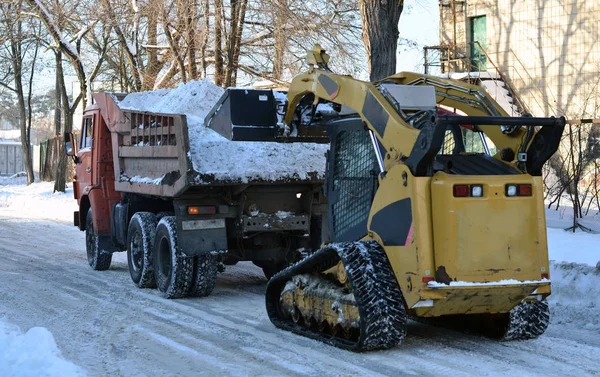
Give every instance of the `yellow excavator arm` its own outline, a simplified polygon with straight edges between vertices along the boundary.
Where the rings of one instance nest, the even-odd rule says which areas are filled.
[[[482,132],[489,138],[497,149],[496,158],[524,170],[525,164],[519,164],[519,153],[526,153],[533,142],[534,131],[522,126],[547,126],[553,129],[545,129],[543,140],[538,140],[536,156],[543,154],[543,161],[538,161],[536,168],[540,167],[556,149],[564,126],[564,119],[517,117],[509,117],[505,110],[486,92],[478,86],[450,79],[409,72],[401,72],[378,82],[365,82],[348,76],[335,74],[327,68],[329,57],[321,47],[317,44],[313,50],[308,51],[309,70],[294,77],[288,91],[288,103],[284,120],[286,126],[293,130],[295,109],[308,94],[314,95],[314,104],[329,102],[345,106],[356,112],[378,139],[389,155],[385,157],[386,166],[407,160],[409,165],[416,165],[421,154],[426,150],[435,149],[437,145],[431,145],[436,121],[432,118],[432,126],[419,129],[410,124],[393,98],[385,89],[385,84],[434,87],[437,105],[459,110],[471,117],[490,117],[488,118],[462,118],[452,119],[449,123],[470,125],[469,121],[476,121],[473,130]],[[447,130],[439,128],[437,138]],[[411,154],[414,158],[410,162]]]

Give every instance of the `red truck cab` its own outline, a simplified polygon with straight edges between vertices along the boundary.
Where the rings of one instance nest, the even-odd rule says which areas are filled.
[[[75,157],[76,167],[76,173],[73,184],[75,198],[78,204],[79,210],[74,213],[74,225],[86,233],[86,245],[88,261],[93,269],[100,270],[107,269],[110,265],[113,251],[117,251],[112,241],[110,220],[113,205],[121,199],[122,195],[115,190],[115,181],[113,165],[113,155],[111,141],[111,135],[100,113],[100,109],[97,105],[93,104],[86,108],[83,118],[78,150],[71,149],[67,154]],[[71,133],[68,137],[69,143],[74,143],[74,139]]]

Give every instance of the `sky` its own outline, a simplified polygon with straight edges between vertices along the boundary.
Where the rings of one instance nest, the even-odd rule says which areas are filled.
[[[401,46],[398,50],[397,71],[408,71],[423,72],[423,46],[439,45],[439,11],[438,0],[406,0],[404,9],[400,19],[399,29],[401,38],[415,41],[418,44],[418,48],[405,49]]]

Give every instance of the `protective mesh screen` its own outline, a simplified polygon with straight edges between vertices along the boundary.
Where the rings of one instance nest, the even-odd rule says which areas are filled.
[[[374,185],[377,177],[372,173],[377,171],[377,163],[375,153],[368,134],[366,130],[358,131],[343,131],[338,134],[335,149],[335,157],[333,171],[333,189],[337,194],[338,201],[332,205],[332,220],[333,230],[337,240],[354,238],[347,233],[362,232],[360,236],[366,234],[366,226],[373,196]]]
[[[452,154],[454,150],[455,146],[455,141],[454,136],[450,130],[446,130],[445,136],[443,144],[441,149],[440,150],[439,154]]]

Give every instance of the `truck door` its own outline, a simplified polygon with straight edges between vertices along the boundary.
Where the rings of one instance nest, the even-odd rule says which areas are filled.
[[[78,197],[81,197],[83,191],[92,184],[92,155],[93,133],[93,115],[84,117],[81,134],[80,146],[78,154],[79,162],[76,167]]]

